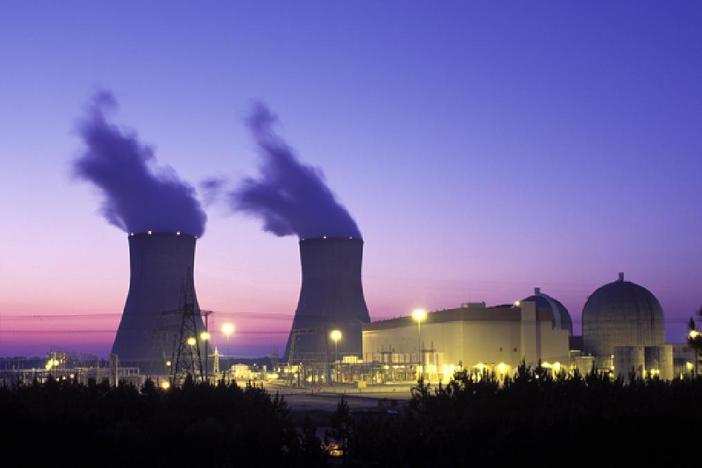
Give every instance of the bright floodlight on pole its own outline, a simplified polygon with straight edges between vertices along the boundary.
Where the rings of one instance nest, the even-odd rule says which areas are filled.
[[[228,342],[231,335],[235,332],[236,328],[234,324],[230,322],[226,322],[221,325],[221,330],[222,334],[224,334]]]
[[[341,330],[336,329],[332,330],[331,329],[329,336],[334,343],[335,347],[335,357],[334,361],[336,367],[338,360],[338,343],[342,338],[342,334]],[[337,377],[337,382],[338,380],[338,375]]]
[[[418,308],[412,311],[412,316],[413,320],[417,322],[418,332],[418,344],[419,364],[421,368],[421,376],[423,377],[424,373],[423,354],[421,348],[421,322],[427,319],[427,310],[422,308]]]
[[[335,345],[335,361],[338,360],[338,343],[342,338],[342,334],[341,330],[335,329],[330,332],[330,337],[334,343]]]
[[[228,340],[231,335],[235,332],[235,327],[233,323],[228,322],[221,325],[221,332],[226,336],[227,340]]]
[[[419,308],[412,311],[412,317],[416,322],[420,323],[425,320],[426,320],[427,316],[427,312],[424,308]]]

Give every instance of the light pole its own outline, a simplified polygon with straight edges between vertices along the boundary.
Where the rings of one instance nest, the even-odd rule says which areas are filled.
[[[209,353],[208,346],[208,342],[210,339],[210,334],[207,330],[200,332],[200,340],[204,342],[205,346],[204,345],[205,350],[204,373],[204,381],[209,383],[208,368]]]
[[[230,337],[235,331],[235,326],[234,324],[230,322],[225,322],[227,323],[223,323],[221,327],[221,331],[225,336],[228,343]]]
[[[702,345],[702,335],[699,331],[693,328],[689,331],[688,338],[688,342],[694,350],[695,354],[694,355],[694,374],[696,378],[699,374],[699,350]],[[694,326],[694,322],[691,318],[691,327]]]
[[[421,347],[421,322],[427,319],[427,310],[420,308],[413,310],[412,315],[413,320],[417,322],[418,336],[418,344],[419,362],[421,369],[421,373],[420,375],[423,379],[424,373],[423,355]]]
[[[339,370],[338,369],[337,364],[336,364],[338,360],[338,343],[342,338],[342,334],[341,330],[335,329],[331,331],[329,335],[333,342],[334,342],[335,348],[335,354],[334,358],[335,364],[335,369]],[[339,371],[335,372],[337,375],[337,381],[339,380],[338,377],[338,372]]]
[[[195,353],[193,350],[197,345],[197,339],[194,337],[187,337],[186,343],[189,347],[190,356],[191,364],[192,377],[194,382],[196,382],[195,363]]]

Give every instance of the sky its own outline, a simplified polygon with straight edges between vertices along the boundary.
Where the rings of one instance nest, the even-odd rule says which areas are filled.
[[[159,165],[168,165],[194,186],[213,176],[236,181],[256,174],[259,156],[244,121],[255,102],[264,102],[281,119],[277,130],[305,163],[322,168],[331,189],[354,217],[365,239],[363,282],[372,320],[405,315],[414,307],[447,308],[466,302],[508,303],[526,297],[536,286],[566,304],[579,331],[583,303],[598,286],[616,280],[618,272],[656,294],[665,310],[668,340],[682,341],[686,321],[702,303],[702,86],[702,4],[696,1],[488,2],[357,1],[146,2],[0,1],[0,204],[3,252],[0,262],[0,355],[42,354],[53,348],[108,354],[129,285],[127,235],[100,217],[100,193],[71,174],[71,165],[82,149],[77,123],[96,90],[110,90],[121,105],[113,120],[138,132],[140,140],[153,146]],[[197,246],[195,281],[201,307],[215,311],[213,322],[235,321],[238,332],[228,340],[218,334],[213,338],[224,354],[253,356],[283,351],[300,289],[298,239],[265,233],[258,219],[230,213],[224,204],[207,205],[208,224]]]

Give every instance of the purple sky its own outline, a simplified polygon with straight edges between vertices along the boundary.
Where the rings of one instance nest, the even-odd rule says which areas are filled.
[[[119,2],[0,2],[0,208],[4,216],[0,273],[0,355],[46,352],[50,346],[107,353],[128,288],[127,236],[100,218],[100,194],[72,177],[70,163],[81,153],[76,124],[92,94],[101,87],[113,91],[121,106],[113,120],[136,130],[142,142],[153,145],[158,163],[171,166],[192,185],[213,176],[236,180],[257,174],[258,154],[244,122],[256,100],[264,101],[282,120],[278,130],[304,163],[322,167],[331,188],[357,221],[365,240],[364,285],[372,319],[406,314],[413,306],[452,307],[466,301],[507,302],[529,295],[535,285],[566,304],[579,331],[581,310],[588,293],[625,271],[627,278],[649,288],[659,297],[666,313],[668,338],[680,342],[685,320],[702,302],[702,5],[697,1],[654,2],[635,0],[598,2]],[[252,355],[282,350],[297,299],[300,277],[296,239],[263,233],[258,219],[228,214],[225,205],[211,205],[205,237],[199,241],[195,277],[201,305],[217,312],[215,320],[234,319],[240,332],[228,342],[216,336],[226,353]],[[31,318],[44,314],[87,315],[83,317]]]

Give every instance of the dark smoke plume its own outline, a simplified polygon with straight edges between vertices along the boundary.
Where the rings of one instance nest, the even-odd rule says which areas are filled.
[[[101,190],[105,197],[102,209],[103,214],[110,223],[127,232],[174,232],[179,231],[200,237],[205,229],[206,216],[191,186],[179,178],[172,168],[153,168],[154,148],[140,143],[135,133],[126,131],[109,122],[105,114],[117,106],[115,99],[109,92],[99,92],[93,99],[86,117],[80,122],[79,133],[85,144],[85,148],[80,158],[74,162],[74,171],[80,178],[90,181]]]
[[[200,181],[199,186],[201,197],[205,206],[211,205],[219,199],[226,187],[228,180],[223,177],[211,177]]]
[[[295,156],[286,142],[274,133],[271,127],[277,119],[263,104],[258,104],[248,120],[248,124],[259,147],[263,160],[258,178],[246,178],[239,188],[230,194],[230,202],[232,207],[263,219],[265,230],[280,236],[295,234],[302,239],[321,236],[362,238],[358,226],[349,213],[337,200],[326,184],[321,170],[302,164]]]

